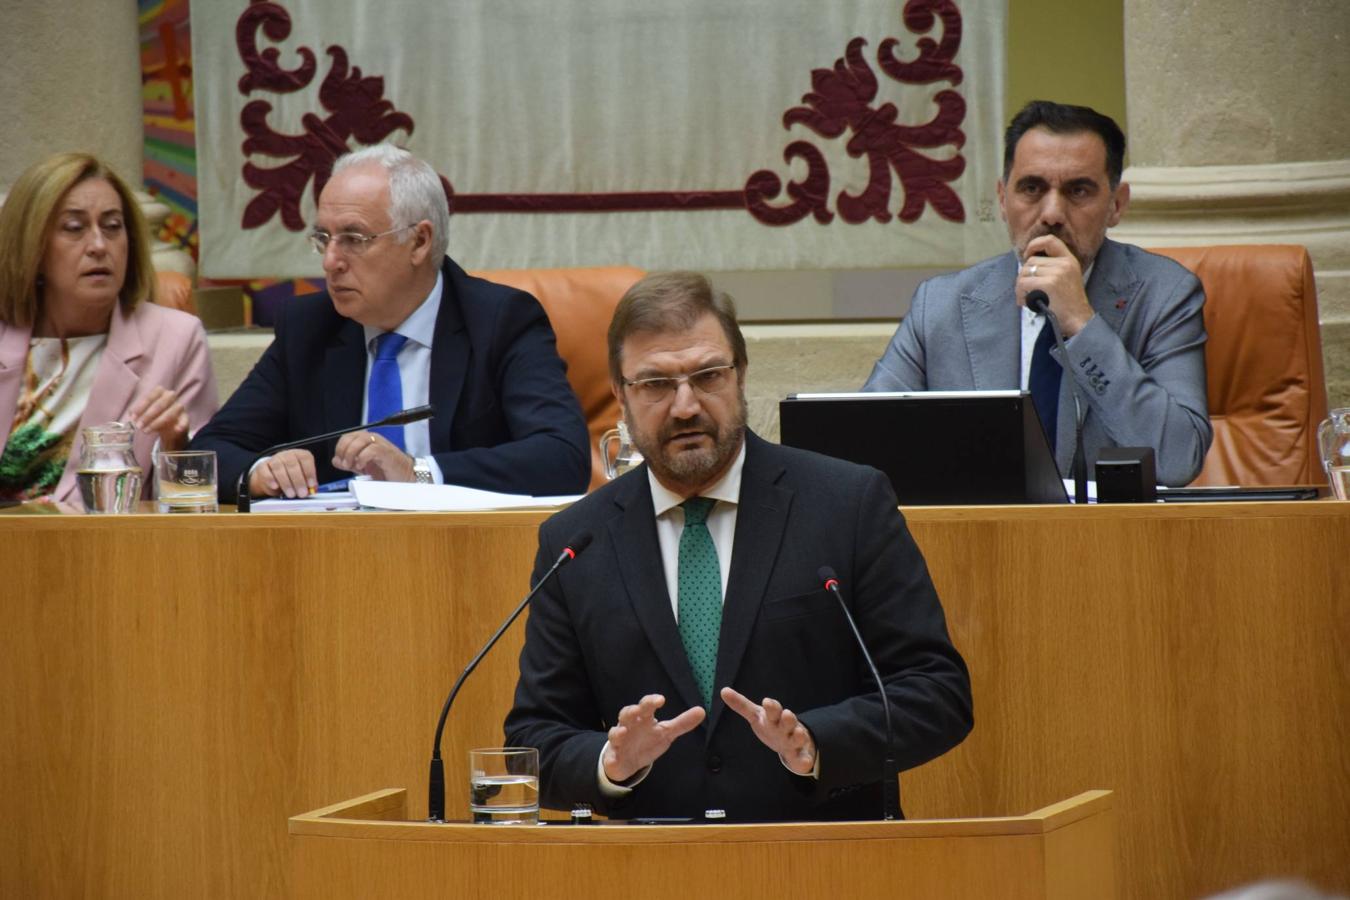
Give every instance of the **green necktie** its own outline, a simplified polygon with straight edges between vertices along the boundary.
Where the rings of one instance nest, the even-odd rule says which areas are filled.
[[[681,637],[705,706],[710,707],[711,703],[722,612],[720,569],[717,551],[705,522],[716,500],[694,496],[681,504],[685,514],[685,523],[680,537],[678,554],[678,625]]]

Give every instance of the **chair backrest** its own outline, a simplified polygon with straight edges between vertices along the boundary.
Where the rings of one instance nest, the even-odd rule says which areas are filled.
[[[187,275],[177,271],[167,270],[156,270],[156,301],[159,305],[188,312],[195,315],[197,311],[193,295],[192,279]]]
[[[630,267],[575,268],[475,271],[474,275],[527,291],[537,298],[545,308],[556,335],[558,352],[567,365],[567,378],[578,399],[590,433],[592,464],[592,490],[606,481],[597,442],[602,433],[615,426],[620,416],[619,405],[611,390],[608,366],[607,333],[614,309],[625,291],[645,274],[642,270]]]
[[[1214,428],[1214,441],[1195,485],[1265,485],[1324,484],[1315,428],[1328,413],[1316,295],[1311,261],[1305,247],[1289,245],[1233,245],[1153,249],[1180,262],[1200,278],[1206,294],[1204,316],[1208,337],[1206,355],[1209,414]]]

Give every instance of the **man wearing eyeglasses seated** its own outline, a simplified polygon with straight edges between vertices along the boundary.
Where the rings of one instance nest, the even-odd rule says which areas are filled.
[[[959,743],[972,727],[971,696],[966,666],[949,639],[941,605],[885,475],[873,469],[766,442],[746,429],[746,349],[731,300],[694,272],[648,276],[630,288],[616,309],[608,337],[611,381],[643,463],[543,524],[534,577],[536,582],[569,542],[589,531],[592,544],[543,587],[531,606],[513,709],[504,724],[507,744],[539,749],[542,804],[564,810],[581,801],[612,817],[692,817],[720,808],[729,820],[836,820],[881,818],[886,728],[880,695],[836,599],[825,587],[819,570],[832,567],[891,701],[896,771],[922,764]]]
[[[270,446],[355,425],[429,402],[436,410],[432,419],[403,426],[351,433],[314,449],[285,450],[254,465],[247,481],[251,496],[301,497],[356,473],[382,480],[455,484],[496,491],[540,496],[584,493],[590,478],[588,435],[543,307],[527,293],[470,276],[446,255],[449,212],[440,178],[428,164],[391,145],[377,145],[340,157],[320,197],[312,244],[323,260],[328,292],[294,298],[280,311],[275,339],[243,383],[192,443],[192,448],[217,450],[221,501],[233,502],[236,481],[255,455]]]

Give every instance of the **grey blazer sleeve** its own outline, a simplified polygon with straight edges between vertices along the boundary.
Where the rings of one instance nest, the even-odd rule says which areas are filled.
[[[919,391],[927,389],[925,349],[919,337],[926,306],[928,281],[918,287],[911,301],[910,311],[902,320],[883,354],[877,361],[862,389],[866,391]]]
[[[1138,355],[1131,355],[1121,338],[1100,315],[1094,317],[1067,345],[1072,364],[1067,367],[1106,440],[1084,437],[1088,445],[1145,446],[1154,447],[1158,482],[1170,485],[1186,485],[1198,475],[1213,436],[1207,410],[1204,345],[1206,337],[1202,313],[1205,298],[1200,282],[1191,273],[1149,280],[1134,303],[1146,302],[1149,311]]]

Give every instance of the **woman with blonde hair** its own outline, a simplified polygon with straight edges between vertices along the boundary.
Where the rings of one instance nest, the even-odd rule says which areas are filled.
[[[148,228],[130,189],[116,173],[91,154],[63,153],[36,164],[20,175],[0,208],[0,501],[46,497],[63,502],[77,498],[78,436],[82,428],[121,420],[135,426],[134,453],[146,476],[143,483],[149,496],[151,454],[156,444],[165,451],[184,448],[190,432],[203,426],[218,406],[205,335],[199,320],[188,314],[155,305],[155,275],[150,261]]]

